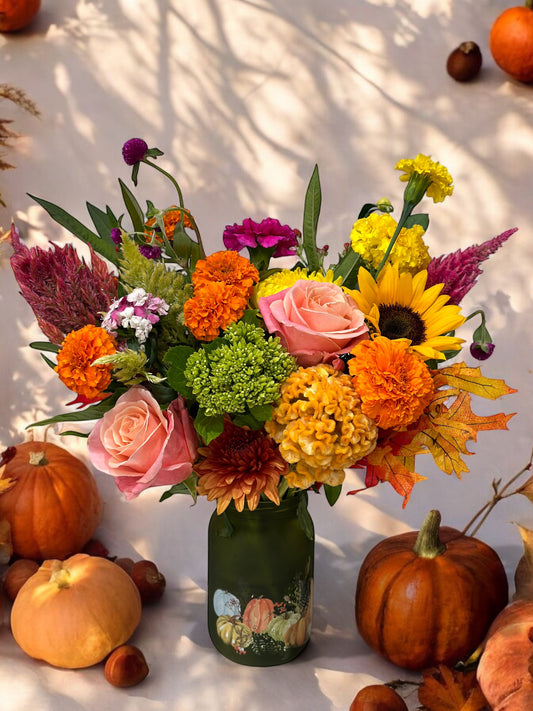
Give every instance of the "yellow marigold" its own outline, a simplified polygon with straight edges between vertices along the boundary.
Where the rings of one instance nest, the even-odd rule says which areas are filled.
[[[236,287],[216,281],[208,282],[200,288],[196,289],[193,297],[185,302],[183,312],[186,326],[197,340],[204,341],[212,341],[218,336],[220,331],[224,329],[241,318],[247,306],[247,299]]]
[[[174,232],[174,228],[181,218],[181,211],[177,206],[173,206],[164,213],[163,220],[166,237],[170,242],[173,238]],[[155,218],[151,218],[145,224],[148,241],[155,235],[157,241],[162,242],[162,238],[150,228],[153,228],[156,223]],[[192,229],[193,225],[186,211],[184,211],[184,226],[187,228]]]
[[[281,388],[281,395],[275,407],[270,421],[265,422],[265,429],[278,444],[281,455],[292,466],[286,477],[290,487],[307,488],[316,481],[333,485],[342,483],[344,476],[344,468],[349,467],[372,451],[376,445],[378,431],[375,423],[362,412],[360,400],[352,384],[350,376],[335,370],[332,366],[320,364],[306,368],[300,368],[289,376]]]
[[[253,292],[254,284],[259,281],[259,273],[256,267],[246,258],[231,250],[222,250],[208,256],[204,259],[198,261],[192,276],[192,281],[196,292],[200,288],[207,284],[218,282],[232,286],[235,292],[239,292],[247,301]]]
[[[410,341],[406,339],[389,340],[385,337],[379,336],[372,340],[368,340],[357,345],[352,352],[354,357],[348,362],[349,373],[353,376],[353,384],[362,401],[362,411],[382,429],[401,429],[417,421],[431,400],[434,390],[434,383],[431,375],[421,356],[410,350]]]
[[[113,337],[102,328],[92,325],[88,325],[80,329],[69,333],[65,338],[57,357],[57,364],[55,369],[61,380],[68,388],[89,400],[97,398],[107,387],[110,383],[112,366],[103,364],[93,365],[94,361],[103,356],[115,354],[116,350],[116,343]]]
[[[325,275],[320,272],[316,272],[309,273],[303,268],[297,268],[293,270],[284,269],[271,275],[256,285],[254,293],[254,302],[257,302],[259,298],[272,295],[292,286],[297,281],[302,279],[323,282],[334,283],[338,285],[342,285],[342,276],[335,280],[333,270],[328,270]]]
[[[406,172],[400,177],[400,181],[408,181],[405,192],[404,199],[415,204],[419,202],[425,194],[433,199],[433,202],[441,202],[449,195],[453,194],[453,179],[446,167],[423,154],[418,154],[415,159],[403,159],[398,162],[394,169]]]
[[[368,217],[357,220],[354,224],[350,235],[352,248],[368,264],[377,269],[380,265],[390,241],[393,236],[397,226],[396,220],[389,214],[371,213]],[[429,251],[423,240],[424,229],[418,224],[410,228],[402,228],[389,258],[391,264],[398,266],[399,271],[407,271],[414,274],[426,268],[430,261]]]

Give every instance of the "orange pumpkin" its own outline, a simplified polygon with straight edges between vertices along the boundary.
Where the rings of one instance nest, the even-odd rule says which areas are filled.
[[[482,641],[492,621],[508,602],[508,583],[504,567],[496,552],[486,544],[449,527],[440,527],[439,511],[430,511],[419,533],[412,531],[387,538],[375,546],[363,561],[358,577],[355,603],[356,623],[362,637],[370,647],[394,664],[403,668],[417,670],[441,664],[452,665],[468,657]]]
[[[525,5],[508,8],[497,17],[491,28],[489,39],[489,45],[491,53],[497,65],[516,80],[526,83],[533,82],[533,0],[526,0]]]
[[[124,570],[107,559],[81,554],[77,554],[64,561],[54,560],[45,561],[36,573],[29,578],[17,594],[11,612],[11,628],[16,641],[27,655],[61,668],[83,668],[99,663],[114,649],[128,641],[140,622],[142,606],[139,593],[131,578]]]
[[[62,559],[80,551],[93,535],[100,521],[103,505],[94,477],[85,464],[62,447],[49,442],[27,442],[5,451],[3,460],[7,461],[0,479],[0,492],[0,519],[5,518],[10,524],[14,553],[20,557],[41,561],[50,558]],[[14,457],[8,458],[11,449],[15,449]]]
[[[8,32],[17,31],[27,26],[39,12],[41,4],[41,0],[0,0],[0,32]]]
[[[261,633],[265,632],[270,622],[274,617],[274,606],[272,600],[265,598],[253,598],[248,602],[243,615],[243,623],[247,626],[254,632]]]

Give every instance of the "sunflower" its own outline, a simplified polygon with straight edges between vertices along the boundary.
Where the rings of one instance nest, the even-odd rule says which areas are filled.
[[[459,351],[464,340],[453,336],[445,335],[464,323],[465,319],[456,305],[447,305],[449,297],[441,293],[443,285],[438,284],[426,289],[427,271],[422,271],[413,276],[407,272],[400,273],[397,267],[389,264],[384,267],[376,282],[369,272],[363,268],[358,271],[359,290],[351,292],[358,306],[373,327],[376,333],[392,340],[406,338],[411,341],[411,349],[421,354],[424,359],[445,359],[444,351]]]

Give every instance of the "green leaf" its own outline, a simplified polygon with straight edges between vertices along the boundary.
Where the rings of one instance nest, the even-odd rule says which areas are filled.
[[[123,200],[133,225],[133,231],[143,233],[144,231],[144,214],[138,202],[133,194],[121,179],[119,179],[119,184],[121,189]]]
[[[75,436],[83,438],[87,438],[89,434],[85,433],[76,431],[64,431],[59,433],[61,437],[66,436]]]
[[[48,201],[36,197],[28,193],[28,196],[37,202],[50,216],[55,221],[85,243],[91,245],[95,251],[114,264],[118,264],[118,255],[115,249],[115,246],[111,240],[105,241],[97,234],[93,232],[63,209]]]
[[[56,365],[57,365],[55,362],[48,358],[42,353],[41,352],[41,356],[43,360],[47,363],[47,365],[53,369],[55,369]]]
[[[199,435],[207,445],[222,433],[224,428],[224,418],[223,414],[211,416],[206,415],[204,409],[200,408],[194,422],[195,428]]]
[[[309,540],[314,540],[314,529],[313,522],[308,510],[307,505],[307,496],[301,496],[298,503],[297,508],[297,517],[304,532],[306,536]]]
[[[260,405],[256,405],[250,408],[250,412],[256,420],[264,422],[272,418],[272,409],[273,409],[271,404],[264,404]]]
[[[336,503],[341,493],[342,489],[342,485],[332,486],[324,483],[324,489],[327,500],[331,507]]]
[[[173,239],[173,249],[180,261],[181,266],[189,271],[193,271],[197,261],[200,257],[200,250],[199,246],[184,230],[178,222],[174,230]]]
[[[303,246],[307,261],[307,266],[310,271],[316,271],[320,269],[320,261],[317,249],[316,241],[318,221],[321,207],[321,190],[318,167],[319,166],[315,165],[306,193],[304,205],[303,224]]]
[[[110,233],[112,229],[118,226],[117,220],[111,221],[108,213],[95,206],[88,202],[86,202],[87,209],[97,232],[102,240],[110,240]]]
[[[37,350],[51,352],[55,353],[59,353],[60,349],[60,346],[47,341],[48,342],[30,342],[29,345],[32,348]]]
[[[119,391],[99,402],[84,409],[69,413],[60,414],[50,418],[33,423],[27,426],[27,429],[33,427],[46,425],[63,422],[79,422],[99,419],[114,406],[119,396],[125,392],[125,389]]]
[[[197,475],[193,472],[187,479],[180,483],[173,486],[162,494],[159,501],[161,502],[169,498],[174,495],[181,494],[191,495],[195,504],[198,496],[197,488],[196,490]]]
[[[179,345],[173,347],[168,350],[163,358],[164,362],[169,363],[169,368],[167,374],[167,381],[171,388],[182,395],[186,398],[192,398],[192,390],[187,383],[184,372],[188,358],[195,352],[192,347],[184,345]]]
[[[362,263],[362,257],[352,249],[349,249],[334,269],[334,279],[341,277],[343,286],[353,289],[357,287],[358,282],[357,278],[359,269]]]
[[[426,232],[429,225],[429,214],[420,213],[418,214],[411,215],[405,220],[404,227],[406,228],[410,228],[416,225],[420,225]]]
[[[235,425],[239,427],[248,427],[253,430],[260,430],[264,425],[265,420],[258,420],[250,411],[243,413],[238,413],[232,418]]]
[[[231,537],[234,531],[234,528],[230,521],[229,516],[228,518],[227,514],[225,510],[221,515],[222,515],[224,523],[225,524],[223,529],[219,529],[217,535],[221,537],[227,538]]]

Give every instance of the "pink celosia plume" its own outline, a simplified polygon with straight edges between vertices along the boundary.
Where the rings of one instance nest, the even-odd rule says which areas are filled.
[[[441,292],[450,296],[448,303],[458,305],[464,297],[477,281],[482,272],[480,264],[499,249],[499,247],[519,228],[512,228],[493,238],[486,241],[479,245],[473,245],[463,250],[459,249],[455,252],[432,259],[428,267],[428,276],[426,289],[435,284],[445,284]]]
[[[107,311],[110,304],[117,296],[117,277],[108,270],[105,262],[91,249],[91,265],[80,259],[73,245],[67,244],[63,247],[51,243],[52,250],[44,250],[39,247],[29,248],[21,242],[17,227],[11,225],[11,240],[14,251],[10,261],[13,272],[20,288],[21,294],[32,309],[43,332],[52,343],[61,344],[66,334],[89,324],[99,325],[102,313]]]

